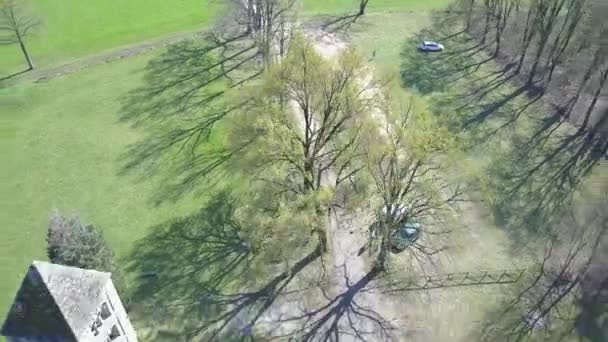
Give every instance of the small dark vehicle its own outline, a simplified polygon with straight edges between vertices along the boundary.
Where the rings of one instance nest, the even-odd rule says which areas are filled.
[[[409,220],[400,227],[393,235],[391,241],[391,249],[393,253],[397,253],[401,252],[414,243],[415,243],[420,236],[421,233],[420,224],[413,220]]]

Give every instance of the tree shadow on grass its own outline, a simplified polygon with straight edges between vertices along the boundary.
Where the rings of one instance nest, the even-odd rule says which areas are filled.
[[[605,258],[608,252],[608,219],[605,213],[600,213],[592,219],[582,223],[572,218],[567,224],[565,233],[569,238],[554,239],[546,244],[545,255],[538,268],[529,270],[527,279],[509,293],[500,307],[483,321],[474,339],[486,341],[518,341],[534,339],[555,341],[570,340],[575,336],[586,337],[591,341],[603,341],[608,334],[608,327],[603,320],[608,316],[608,281],[606,274]]]
[[[367,291],[367,287],[379,273],[376,269],[353,283],[346,279],[343,292],[330,296],[318,274],[323,269],[321,248],[317,247],[290,253],[294,261],[285,267],[269,262],[263,251],[257,250],[255,243],[246,239],[246,230],[234,218],[234,213],[239,204],[230,194],[223,192],[212,197],[208,204],[197,213],[153,227],[149,235],[137,243],[130,257],[129,271],[139,276],[132,294],[132,317],[138,322],[145,337],[153,340],[218,341],[244,340],[259,337],[265,338],[298,337],[305,341],[319,341],[338,340],[348,335],[365,342],[367,336],[387,336],[392,327],[377,313],[363,305],[357,303],[356,295]],[[312,271],[311,278],[302,283],[302,278]]]
[[[259,53],[254,44],[242,35],[222,40],[210,34],[202,39],[183,41],[169,46],[165,52],[152,59],[143,70],[142,84],[124,97],[119,119],[146,133],[144,138],[132,144],[123,156],[122,174],[134,173],[145,179],[161,174],[161,189],[154,200],[158,205],[163,201],[177,200],[183,194],[190,191],[204,178],[215,174],[217,180],[224,176],[221,165],[239,153],[239,148],[226,150],[220,135],[213,133],[221,129],[221,122],[245,103],[231,92],[253,80],[261,74],[258,62]]]
[[[151,327],[162,326],[168,322],[182,322],[180,334],[194,328],[189,326],[201,318],[212,316],[218,312],[217,302],[225,287],[247,281],[239,276],[247,269],[251,253],[248,242],[239,237],[241,229],[232,219],[235,203],[225,192],[210,200],[210,204],[196,214],[168,222],[152,228],[151,234],[136,244],[130,258],[129,272],[139,275],[137,286],[133,292],[132,297],[135,312],[141,312],[144,321]],[[168,327],[164,334],[171,332]],[[187,319],[187,315],[191,315],[191,319]]]
[[[523,243],[532,236],[546,234],[560,217],[563,210],[571,205],[572,196],[585,177],[606,153],[608,146],[608,136],[599,132],[587,132],[567,127],[559,111],[552,113],[541,101],[545,92],[538,86],[513,86],[514,77],[513,66],[507,66],[495,71],[479,67],[489,61],[478,46],[464,38],[457,30],[457,25],[443,25],[452,23],[442,18],[443,13],[434,16],[434,27],[444,36],[452,36],[446,43],[446,52],[436,54],[420,54],[411,48],[413,41],[409,41],[402,54],[403,60],[401,74],[404,86],[415,89],[429,98],[431,113],[454,133],[465,151],[492,159],[486,165],[484,181],[497,221],[507,230],[516,245]],[[450,46],[458,46],[457,50],[448,51]]]
[[[321,16],[315,19],[314,27],[319,27],[323,31],[329,33],[348,33],[349,29],[363,16],[358,14],[352,14],[344,13],[344,14],[324,16]]]
[[[19,71],[8,75],[0,76],[0,88],[6,85],[1,82],[8,81],[18,76],[26,73],[32,71],[32,69],[26,69]]]
[[[375,267],[354,283],[348,279],[346,265],[343,264],[344,290],[336,295],[330,295],[324,288],[319,288],[319,297],[324,300],[319,306],[305,308],[301,307],[291,315],[279,318],[276,322],[295,326],[285,334],[275,334],[273,338],[284,338],[295,337],[299,341],[339,341],[345,338],[355,341],[391,341],[395,339],[392,333],[396,327],[375,310],[359,302],[357,296],[372,290],[374,286],[372,284],[382,273]]]
[[[282,272],[273,271],[273,266],[263,262],[258,263],[259,252],[255,251],[252,243],[244,238],[244,229],[232,218],[239,203],[227,193],[222,192],[213,197],[205,207],[193,215],[171,221],[153,228],[151,234],[136,244],[128,268],[132,273],[140,275],[137,286],[133,292],[132,299],[135,316],[141,315],[141,321],[155,332],[151,338],[159,338],[163,336],[179,336],[186,340],[224,340],[250,335],[256,323],[298,273],[321,256],[320,249],[316,248],[298,260],[288,269]]]

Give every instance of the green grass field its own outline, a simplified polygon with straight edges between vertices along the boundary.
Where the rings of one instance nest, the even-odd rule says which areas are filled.
[[[51,0],[31,0],[31,12],[36,14],[44,21],[35,36],[28,40],[28,46],[36,67],[43,67],[63,63],[73,59],[97,53],[109,49],[176,32],[192,30],[208,25],[218,12],[219,7],[217,2],[204,0],[178,0],[174,1],[156,0],[92,0],[88,1],[74,0],[55,1]],[[18,47],[13,45],[0,47],[1,60],[0,65],[0,74],[7,74],[25,69],[25,62]]]
[[[57,65],[75,59],[95,54],[99,52],[177,32],[195,30],[209,25],[220,10],[219,2],[211,0],[181,0],[175,1],[153,0],[131,0],[127,1],[111,0],[91,0],[87,1],[67,0],[59,2],[50,0],[31,0],[30,11],[42,19],[43,24],[33,36],[27,40],[27,45],[37,67],[41,68]],[[412,10],[416,11],[437,9],[447,4],[449,0],[431,0],[427,1],[407,0],[372,0],[369,4],[369,11],[388,10]],[[358,3],[354,0],[306,0],[303,5],[304,11],[310,14],[352,12],[356,10]],[[0,75],[7,75],[25,69],[25,61],[17,45],[0,46]]]
[[[1,172],[3,178],[0,187],[2,209],[0,219],[3,237],[0,243],[0,271],[4,275],[0,285],[0,316],[3,316],[28,265],[34,259],[45,259],[45,239],[47,219],[51,209],[57,208],[66,214],[77,213],[86,221],[102,227],[107,238],[120,257],[124,257],[130,250],[134,241],[145,236],[149,227],[161,223],[166,219],[188,213],[200,204],[200,200],[186,199],[175,205],[155,207],[151,201],[159,185],[154,179],[120,175],[128,145],[141,137],[140,132],[119,121],[120,99],[130,90],[140,84],[141,70],[150,56],[141,56],[135,58],[90,69],[45,83],[22,84],[0,90],[0,99],[2,130],[0,134],[0,153],[3,157]]]

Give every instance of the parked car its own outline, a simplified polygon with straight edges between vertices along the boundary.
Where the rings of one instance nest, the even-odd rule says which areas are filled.
[[[421,229],[420,224],[413,220],[409,220],[402,224],[399,228],[393,235],[391,241],[391,248],[393,253],[398,253],[404,250],[415,242],[419,238],[421,233]]]
[[[424,41],[420,44],[419,49],[420,51],[429,52],[435,52],[442,51],[444,50],[444,46],[442,44],[432,41]]]
[[[393,234],[391,240],[391,249],[393,253],[397,253],[401,252],[417,241],[421,234],[421,226],[416,220],[410,217],[407,217],[408,209],[406,208],[396,208],[392,213],[398,217],[394,218],[401,221],[397,230]],[[370,228],[371,237],[376,238],[380,224],[377,220]],[[388,210],[385,206],[381,210],[381,215],[386,215]]]

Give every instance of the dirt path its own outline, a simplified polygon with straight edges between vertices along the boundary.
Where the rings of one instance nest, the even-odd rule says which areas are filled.
[[[307,341],[399,341],[404,339],[408,332],[405,328],[409,325],[402,320],[404,310],[400,310],[392,300],[380,291],[380,287],[375,285],[375,276],[371,271],[371,266],[367,255],[359,253],[367,240],[366,231],[373,218],[370,210],[363,209],[353,213],[346,213],[338,209],[330,213],[328,225],[329,251],[319,262],[309,266],[305,272],[297,275],[298,279],[291,284],[266,312],[260,322],[266,335],[281,339],[294,337]],[[314,42],[315,48],[319,54],[328,59],[336,57],[338,53],[347,47],[346,43],[335,36],[306,30],[306,35]],[[335,176],[330,173],[323,182],[331,183]],[[362,75],[362,82],[370,78],[366,75]],[[304,129],[304,122],[299,122],[300,129]],[[325,268],[325,277],[321,276]],[[294,110],[298,110],[294,103]]]
[[[353,287],[355,282],[365,279],[371,270],[371,264],[365,259],[365,255],[360,252],[368,240],[366,227],[373,223],[373,214],[367,210],[363,210],[353,215],[343,215],[339,210],[330,218],[330,239],[334,264],[334,272],[332,272],[332,288],[338,294],[348,290]],[[373,284],[373,280],[354,295],[353,300],[356,304],[378,315],[375,320],[364,317],[356,317],[357,329],[368,332],[370,340],[400,340],[406,336],[405,328],[406,324],[401,318],[401,311],[397,308],[393,300],[381,293]],[[335,58],[339,52],[348,47],[346,43],[334,35],[325,33],[317,33],[313,38],[317,52],[327,59]],[[371,68],[368,75],[361,75],[359,82],[366,88],[364,96],[376,97],[375,88],[367,88],[367,83],[373,79]],[[341,330],[347,332],[353,330],[352,323],[345,320],[341,322],[346,326]],[[387,330],[380,326],[378,321],[383,321]],[[349,340],[358,341],[360,336],[355,336]],[[380,113],[371,113],[375,118]]]
[[[45,81],[65,75],[71,74],[90,67],[111,62],[138,55],[155,49],[163,47],[188,39],[201,36],[205,33],[206,29],[200,29],[196,31],[176,33],[171,35],[142,42],[117,48],[57,66],[47,68],[37,69],[31,72],[16,74],[15,77],[8,76],[4,78],[0,78],[0,82],[5,80],[18,81],[28,80]]]

